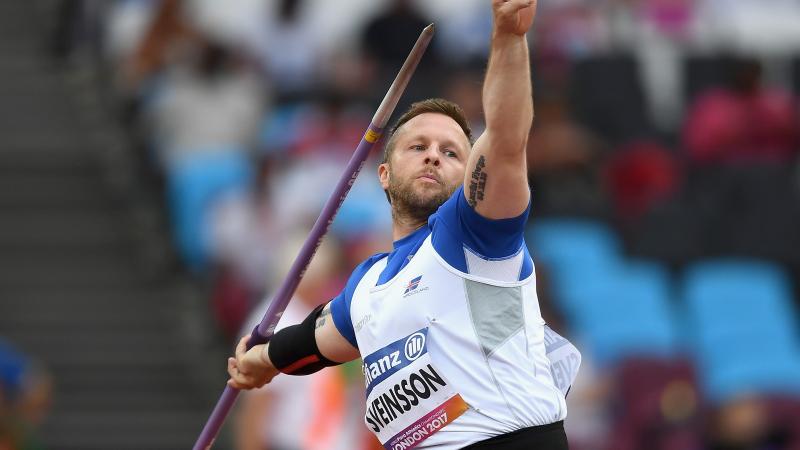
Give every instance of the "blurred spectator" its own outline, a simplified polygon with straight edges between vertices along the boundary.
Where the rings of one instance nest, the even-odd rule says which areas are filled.
[[[696,0],[699,16],[695,32],[699,41],[705,46],[712,45],[720,47],[733,48],[738,51],[753,52],[751,51],[781,53],[800,50],[800,28],[796,26],[800,18],[800,4],[793,0]]]
[[[55,4],[56,12],[56,22],[53,28],[49,43],[51,53],[58,61],[65,62],[85,52],[93,56],[98,56],[103,42],[103,23],[104,15],[109,3],[101,0],[60,0]]]
[[[361,39],[362,48],[366,55],[376,61],[383,66],[387,66],[391,68],[399,67],[406,58],[411,47],[418,37],[421,30],[431,23],[415,6],[410,0],[391,0],[389,8],[385,11],[372,19],[365,26]]]
[[[371,70],[375,75],[372,85],[376,87],[373,94],[380,93],[374,100],[378,101],[393,80],[421,31],[432,22],[416,5],[412,0],[390,0],[385,10],[368,21],[363,27],[360,34],[360,47],[365,59],[365,63],[376,67]],[[396,110],[401,111],[409,107],[411,99],[419,99],[438,95],[439,91],[436,87],[441,83],[441,73],[437,71],[441,65],[440,57],[437,52],[437,47],[432,44],[424,54],[415,73],[414,82],[410,83]]]
[[[564,62],[582,58],[588,55],[608,50],[610,45],[610,31],[605,17],[607,2],[603,1],[581,0],[565,0],[557,2],[543,2],[540,9],[537,13],[542,20],[538,22],[534,34],[536,39],[535,50],[541,58],[555,60]]]
[[[146,0],[128,0],[130,1],[111,2],[106,20],[106,29],[105,52],[113,64],[117,65],[124,62],[138,51],[143,41],[155,26],[164,27],[164,18],[159,17],[167,12],[170,17],[170,21],[177,19],[178,3],[174,1],[157,2]],[[160,19],[160,23],[156,25],[156,18]]]
[[[678,40],[685,40],[690,32],[695,10],[695,0],[640,0],[637,5],[638,9],[636,13],[645,25],[649,26],[663,35]]]
[[[291,230],[298,226],[309,227],[313,224],[350,158],[369,121],[369,117],[361,107],[346,104],[339,93],[330,93],[317,102],[301,104],[287,104],[275,109],[268,119],[261,139],[268,157],[279,161],[267,180],[268,202],[273,209],[276,229]],[[379,155],[373,155],[364,165],[362,171],[334,221],[332,231],[338,236],[346,240],[359,235],[385,234],[389,208],[384,195],[374,177]]]
[[[280,0],[274,3],[269,2],[274,11],[266,17],[263,23],[249,40],[248,45],[252,46],[252,51],[275,89],[279,99],[300,95],[314,90],[319,82],[324,78],[320,70],[324,63],[321,45],[323,38],[320,31],[310,20],[310,9],[314,6],[303,0]]]
[[[680,70],[683,52],[692,40],[692,26],[696,18],[696,2],[692,0],[639,0],[632,3],[631,18],[633,22],[629,38],[630,48],[635,52],[640,68],[642,83],[646,91],[650,114],[654,121],[663,130],[672,130],[679,124],[684,106],[680,93],[683,81]]]
[[[264,104],[264,93],[256,76],[241,63],[231,51],[213,42],[197,41],[182,63],[169,68],[164,75],[159,93],[148,106],[148,115],[152,128],[152,135],[160,166],[166,175],[170,205],[175,236],[183,258],[194,271],[203,271],[207,268],[210,239],[208,235],[208,213],[216,198],[225,193],[250,189],[254,172],[250,158]]]
[[[536,98],[536,121],[528,144],[527,161],[534,202],[536,206],[533,210],[533,215],[564,214],[596,214],[603,209],[606,201],[600,186],[598,162],[601,145],[599,140],[590,132],[569,118],[566,102],[558,93],[544,93]]]
[[[214,42],[199,40],[185,52],[184,60],[167,69],[161,82],[157,97],[152,100],[149,108],[157,150],[162,167],[168,168],[173,164],[196,153],[211,152],[248,152],[254,145],[257,127],[265,104],[264,91],[256,75],[244,65],[231,50]]]
[[[668,150],[653,142],[642,141],[628,145],[614,153],[606,164],[605,177],[607,188],[614,202],[617,215],[624,219],[636,219],[676,193],[680,185],[681,174],[677,164]]]
[[[683,131],[683,139],[690,158],[697,163],[752,162],[787,162],[796,154],[800,132],[800,119],[797,114],[796,101],[788,92],[775,88],[764,87],[761,80],[762,68],[756,60],[743,59],[737,64],[731,86],[713,89],[700,96],[691,107]]]
[[[107,49],[109,55],[119,74],[120,87],[126,95],[142,95],[146,88],[143,84],[162,71],[179,52],[179,47],[185,41],[193,39],[196,33],[186,18],[182,0],[165,0],[161,2],[137,1],[117,3],[111,13],[108,28],[109,39]]]
[[[746,450],[795,449],[800,447],[800,441],[790,441],[792,430],[779,427],[770,417],[768,404],[764,399],[748,396],[727,403],[717,410],[711,421],[707,445],[708,450]]]
[[[445,61],[456,65],[485,64],[485,55],[490,51],[488,47],[492,30],[491,8],[488,3],[480,1],[464,2],[456,9],[447,11],[447,19],[436,23],[437,38],[434,43]]]
[[[307,227],[313,224],[341,175],[344,165],[343,161],[319,155],[315,157],[309,157],[302,162],[298,161],[293,162],[271,180],[272,185],[270,190],[276,218],[276,225],[283,230],[294,229],[299,226]],[[364,169],[354,185],[333,225],[333,233],[345,239],[376,235],[387,235],[385,226],[389,207],[383,192],[374,178],[377,164],[375,160],[371,160],[364,164]]]
[[[343,94],[333,91],[318,95],[318,100],[305,108],[304,114],[298,117],[299,122],[292,129],[298,134],[290,141],[294,144],[283,150],[290,152],[292,158],[321,157],[345,161],[349,160],[357,144],[360,140],[370,119],[367,112],[357,104],[347,101]]]
[[[456,71],[448,78],[448,82],[444,89],[444,93],[443,97],[461,106],[468,121],[472,131],[475,136],[481,135],[485,128],[483,113],[483,105],[481,99],[481,90],[483,79],[483,71],[469,67],[464,68]]]
[[[49,409],[52,395],[52,383],[48,374],[10,344],[0,339],[0,450],[39,450],[44,448],[41,444],[38,437],[38,428],[42,423]]]
[[[617,367],[615,371],[615,388],[611,394],[617,402],[616,412],[618,416],[611,434],[607,439],[610,444],[607,448],[617,450],[636,450],[646,448],[656,450],[699,450],[703,448],[703,443],[700,437],[702,426],[702,409],[692,367],[688,360],[681,358],[661,359],[644,357],[630,359]]]

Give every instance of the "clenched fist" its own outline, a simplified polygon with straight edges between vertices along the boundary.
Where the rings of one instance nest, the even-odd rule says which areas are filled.
[[[519,35],[523,35],[529,30],[533,23],[536,11],[537,0],[492,0],[492,6],[494,15],[495,27],[496,32]]]
[[[278,373],[278,371],[269,360],[266,354],[266,345],[256,345],[247,351],[247,344],[250,338],[249,334],[240,340],[235,352],[235,357],[228,358],[228,371],[230,378],[227,384],[235,389],[248,389],[259,388],[270,382]]]

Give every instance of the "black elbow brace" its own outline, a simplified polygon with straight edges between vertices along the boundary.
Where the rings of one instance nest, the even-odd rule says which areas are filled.
[[[312,311],[302,323],[284,328],[277,332],[269,342],[268,355],[274,367],[283,373],[291,375],[306,375],[314,373],[326,367],[341,364],[325,358],[320,352],[315,337],[315,324],[319,314],[325,305],[320,305]]]

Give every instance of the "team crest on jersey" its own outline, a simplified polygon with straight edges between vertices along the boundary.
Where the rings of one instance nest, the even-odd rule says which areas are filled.
[[[408,294],[408,293],[417,289],[421,280],[422,276],[423,275],[420,275],[409,282],[404,293],[404,294]]]
[[[420,283],[423,275],[419,275],[421,276],[416,277],[409,281],[403,294],[404,298],[417,293],[427,290],[429,288],[425,287],[420,288]]]

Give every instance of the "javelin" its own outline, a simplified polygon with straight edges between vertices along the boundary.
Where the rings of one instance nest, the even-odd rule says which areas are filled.
[[[330,196],[282,284],[273,298],[264,316],[259,324],[253,331],[247,346],[248,350],[256,345],[267,343],[273,335],[277,324],[295,291],[311,260],[364,164],[369,154],[381,136],[388,121],[433,36],[434,28],[432,23],[423,30],[375,114],[361,141],[357,147],[335,189]],[[226,417],[238,396],[240,390],[227,386],[217,403],[192,450],[205,450],[210,449]]]

